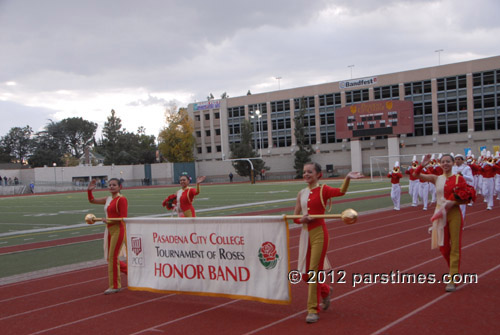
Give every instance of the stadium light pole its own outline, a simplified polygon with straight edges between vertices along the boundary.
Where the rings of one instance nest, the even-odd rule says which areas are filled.
[[[54,183],[56,186],[57,181],[56,183],[56,169],[57,165],[54,161],[53,165],[54,169]]]
[[[351,80],[353,77],[353,67],[356,65],[349,65],[346,67],[350,68],[351,76]]]
[[[257,118],[258,123],[259,139],[259,145],[260,157],[262,157],[262,115],[260,111],[261,110],[255,110],[250,117],[253,118],[251,119]]]
[[[438,65],[440,65],[440,53],[444,51],[443,49],[439,49],[434,51],[437,53],[438,53]]]
[[[280,91],[280,80],[283,78],[280,76],[275,77],[276,80],[278,80],[278,88]]]

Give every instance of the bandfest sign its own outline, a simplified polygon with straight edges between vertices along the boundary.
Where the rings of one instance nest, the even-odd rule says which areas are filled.
[[[356,80],[340,81],[339,84],[339,88],[342,89],[353,88],[363,86],[369,86],[373,85],[377,83],[377,77],[367,77],[369,78],[354,79]]]
[[[203,110],[220,108],[220,100],[208,100],[210,101],[199,103],[195,103],[193,107],[194,112],[195,111],[199,111]]]
[[[270,216],[252,216],[248,217],[172,218],[125,218],[127,233],[128,269],[128,289],[164,293],[181,293],[251,300],[269,303],[286,304],[291,302],[291,288],[288,280],[289,264],[289,234],[288,225],[284,217]]]

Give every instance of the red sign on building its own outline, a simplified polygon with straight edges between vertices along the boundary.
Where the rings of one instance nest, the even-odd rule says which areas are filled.
[[[367,102],[344,107],[335,111],[335,129],[336,127],[335,137],[339,139],[362,137],[392,135],[414,133],[413,102],[409,101],[391,100],[381,101]]]

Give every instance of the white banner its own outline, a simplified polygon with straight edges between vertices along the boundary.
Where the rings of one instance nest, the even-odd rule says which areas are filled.
[[[125,218],[127,233],[128,263],[128,288],[132,290],[141,290],[165,293],[182,293],[213,296],[218,296],[259,301],[269,303],[291,303],[291,288],[288,280],[289,264],[289,248],[288,225],[283,217],[268,216],[236,217],[158,218]]]

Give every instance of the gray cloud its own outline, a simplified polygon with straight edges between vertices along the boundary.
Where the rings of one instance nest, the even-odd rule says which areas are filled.
[[[361,0],[259,0],[253,1],[159,0],[131,1],[91,0],[78,2],[61,0],[0,0],[0,99],[22,104],[29,99],[57,101],[65,98],[53,93],[62,90],[89,97],[119,92],[143,91],[149,96],[120,97],[123,101],[112,101],[111,105],[87,107],[93,110],[108,110],[119,103],[136,108],[167,105],[173,100],[179,106],[195,100],[204,100],[210,92],[217,98],[224,91],[231,96],[244,95],[250,89],[254,94],[279,88],[275,76],[282,76],[281,89],[346,79],[351,74],[348,65],[354,64],[353,75],[359,77],[437,65],[436,49],[445,49],[441,56],[442,64],[500,54],[500,46],[496,42],[500,27],[496,16],[500,9],[500,2],[493,0],[387,0],[383,1]],[[58,115],[82,113],[77,106],[64,111],[57,107]],[[4,85],[8,80],[20,83],[13,88]],[[8,111],[0,106],[0,114]]]

